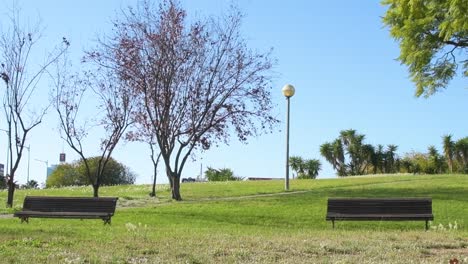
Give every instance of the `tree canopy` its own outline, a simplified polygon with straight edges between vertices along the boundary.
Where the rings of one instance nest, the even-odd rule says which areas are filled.
[[[150,126],[159,147],[171,188],[173,200],[181,200],[180,189],[180,177],[188,158],[192,156],[195,149],[206,149],[229,141],[232,133],[241,141],[245,141],[250,137],[271,131],[274,125],[279,122],[271,113],[273,106],[270,93],[273,62],[268,51],[264,53],[249,49],[246,42],[241,36],[240,29],[242,16],[236,9],[220,18],[211,17],[205,20],[186,20],[186,12],[177,1],[166,0],[157,6],[148,1],[143,1],[135,8],[129,8],[114,23],[113,35],[102,40],[100,47],[88,54],[89,58],[108,69],[112,69],[121,82],[131,88],[140,108],[136,113],[135,120]]]
[[[299,156],[292,156],[289,158],[291,169],[295,171],[298,179],[315,179],[318,175],[319,172],[321,168],[321,163],[319,160],[315,159],[306,160]]]
[[[344,177],[345,176],[362,175],[372,173],[396,173],[399,169],[399,159],[396,153],[397,147],[396,145],[388,145],[386,151],[383,145],[379,145],[375,147],[370,144],[365,144],[365,135],[357,133],[357,131],[353,129],[342,130],[339,137],[333,141],[324,143],[320,147],[320,153],[333,167],[337,172],[338,176]]]
[[[210,181],[235,181],[242,180],[242,178],[234,176],[234,172],[230,169],[228,168],[216,169],[209,167],[208,168],[205,172],[205,175],[209,182]]]
[[[463,77],[468,77],[468,2],[464,0],[441,1],[437,0],[383,0],[382,3],[388,7],[383,19],[384,24],[388,26],[391,34],[400,44],[400,52],[399,61],[407,66],[412,80],[416,86],[416,96],[430,96],[442,88],[446,88],[450,80],[458,74],[459,67],[461,64]]]
[[[80,160],[70,164],[61,164],[55,169],[47,179],[46,183],[46,187],[76,186],[89,185],[95,182],[87,176],[87,170],[84,161]],[[136,176],[129,168],[112,158],[110,158],[106,165],[101,175],[101,185],[109,185],[132,184],[135,182]],[[97,173],[100,157],[93,157],[87,159],[90,169],[91,175],[96,175]]]

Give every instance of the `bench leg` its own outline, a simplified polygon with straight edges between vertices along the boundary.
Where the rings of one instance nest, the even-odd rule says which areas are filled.
[[[111,218],[103,218],[102,220],[104,221],[104,225],[109,224],[110,226],[111,222]]]
[[[25,222],[28,223],[29,223],[29,217],[21,217],[20,220],[21,218],[21,223]]]
[[[426,222],[425,225],[425,231],[428,231],[429,227],[428,226],[428,220],[424,221]]]
[[[335,227],[335,220],[332,220],[332,226],[334,230]]]

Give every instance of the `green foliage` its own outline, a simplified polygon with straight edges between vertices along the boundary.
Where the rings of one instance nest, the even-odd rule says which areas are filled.
[[[35,189],[39,188],[39,183],[37,181],[33,180],[29,180],[24,186],[24,188],[29,189]]]
[[[468,136],[457,141],[454,146],[454,155],[456,159],[457,163],[455,166],[456,166],[456,171],[460,173],[468,173]]]
[[[345,176],[385,173],[393,173],[398,171],[399,161],[398,157],[396,153],[397,147],[396,145],[388,145],[385,151],[383,145],[378,145],[377,148],[369,144],[364,144],[365,135],[356,133],[356,130],[350,129],[348,130],[342,130],[339,137],[332,142],[326,142],[320,146],[320,153],[327,161],[331,163],[333,167],[337,172],[338,176]]]
[[[319,172],[321,168],[321,164],[319,160],[316,159],[306,160],[298,156],[291,156],[289,161],[290,163],[291,168],[296,172],[298,180],[299,179],[315,179],[318,175]]]
[[[79,186],[92,184],[86,174],[86,168],[84,163],[80,160],[71,164],[61,164],[55,169],[47,179],[46,184],[47,188],[53,187],[70,186]],[[131,170],[111,157],[106,165],[106,166],[101,179],[101,185],[105,186],[106,185],[133,184],[135,181],[136,176]],[[88,160],[90,168],[91,174],[95,175],[98,167],[99,157],[93,157]]]
[[[0,189],[6,189],[7,187],[6,180],[5,176],[0,176]]]
[[[447,166],[444,157],[438,153],[438,152],[433,145],[428,148],[428,153],[423,153],[415,152],[409,153],[404,156],[402,160],[402,172],[412,173],[417,174],[437,174],[443,172],[447,170]]]
[[[450,174],[451,173],[453,172],[453,168],[454,152],[455,144],[452,139],[452,135],[448,134],[450,135],[444,135],[443,138],[443,146],[445,158],[446,159]]]
[[[46,188],[66,186],[73,186],[88,185],[88,181],[85,175],[78,172],[76,167],[76,163],[71,164],[62,164],[58,165],[54,171],[50,174],[46,181]]]
[[[237,181],[242,180],[242,178],[234,176],[234,172],[231,169],[227,168],[220,169],[216,169],[209,167],[208,168],[205,172],[205,175],[209,182],[210,181]]]
[[[416,96],[424,95],[426,97],[447,86],[449,82],[457,73],[458,65],[462,66],[464,76],[468,78],[468,59],[467,55],[468,43],[468,2],[464,0],[452,0],[448,1],[432,0],[383,0],[382,4],[388,7],[382,22],[389,27],[391,35],[400,42],[400,55],[398,59],[404,64],[408,66],[411,77],[416,86]],[[461,56],[457,61],[456,56]]]

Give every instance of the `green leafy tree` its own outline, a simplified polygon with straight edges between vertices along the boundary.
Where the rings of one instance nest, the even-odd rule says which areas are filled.
[[[323,143],[320,148],[321,155],[325,157],[326,160],[332,164],[335,170],[337,170],[338,176],[362,175],[367,173],[368,167],[372,166],[375,151],[373,146],[368,144],[364,144],[364,140],[365,136],[357,133],[356,130],[351,129],[347,130],[342,130],[339,137],[331,143]]]
[[[445,162],[443,156],[440,155],[437,150],[434,146],[429,146],[428,151],[428,156],[432,172],[430,173],[437,174],[443,173],[443,172],[445,168]]]
[[[46,188],[56,187],[69,186],[78,186],[87,185],[87,181],[85,176],[81,175],[76,168],[76,164],[71,164],[65,163],[67,164],[62,164],[58,165],[54,171],[47,177],[46,184]]]
[[[384,173],[385,169],[385,155],[384,146],[380,144],[379,144],[375,150],[375,152],[372,158],[373,173],[375,174],[380,173]]]
[[[310,159],[312,160],[306,160],[304,163],[304,168],[305,166],[304,173],[299,175],[298,178],[301,179],[315,179],[318,175],[319,172],[321,168],[321,164],[319,160],[315,159]]]
[[[398,147],[396,145],[392,145],[392,144],[387,146],[387,150],[385,154],[385,168],[386,168],[385,172],[388,173],[393,173],[397,172],[397,168],[396,167],[398,159],[397,156],[396,151]]]
[[[304,160],[301,158],[303,157],[295,156],[291,156],[289,159],[289,163],[292,170],[296,172],[296,178],[299,174],[303,173],[303,166]],[[293,176],[294,178],[294,173]]]
[[[452,135],[444,135],[443,138],[443,145],[444,153],[450,173],[454,172],[453,171],[453,166],[454,152],[455,144],[452,139]]]
[[[402,164],[396,152],[398,147],[395,145],[388,145],[386,151],[383,145],[380,144],[375,147],[364,142],[365,135],[359,134],[353,129],[341,130],[339,137],[332,142],[326,142],[320,146],[320,153],[327,161],[331,163],[333,167],[337,172],[337,176],[342,176],[363,175],[371,173],[393,173],[397,172]]]
[[[205,172],[205,175],[209,182],[210,181],[236,181],[243,180],[241,179],[243,178],[234,176],[234,172],[231,169],[227,168],[220,169],[216,169],[209,167],[208,168]]]
[[[418,174],[422,173],[427,174],[437,174],[445,172],[447,168],[445,164],[444,157],[438,153],[437,149],[433,146],[428,147],[428,153],[413,152],[405,154],[401,162],[402,166],[403,172]]]
[[[318,175],[319,172],[321,168],[321,164],[319,160],[315,159],[308,160],[301,158],[303,157],[295,156],[291,156],[289,160],[290,160],[290,163],[291,169],[295,171],[298,179],[315,179]]]
[[[332,164],[333,168],[333,169],[337,171],[338,176],[347,176],[346,173],[346,168],[344,152],[343,146],[340,139],[336,139],[334,142],[330,143],[325,143],[320,146],[320,152],[323,157],[330,163]]]
[[[457,171],[461,173],[468,173],[468,137],[466,137],[459,140],[455,143],[455,156],[458,164],[457,165],[458,169]]]
[[[83,186],[92,184],[92,182],[87,175],[86,166],[82,160],[69,164],[62,164],[57,167],[48,178],[46,182],[46,187],[48,188],[52,187],[71,186]],[[132,184],[135,182],[136,176],[129,168],[112,158],[110,158],[101,176],[101,186],[110,185]],[[88,159],[88,165],[92,175],[95,175],[99,163],[100,157],[93,157]]]
[[[110,185],[132,184],[135,182],[136,176],[129,168],[125,166],[121,163],[110,157],[102,173],[101,178],[101,186]],[[97,171],[99,168],[99,164],[101,159],[100,155],[96,157],[88,158],[88,165],[92,176],[97,175]],[[87,170],[86,166],[83,161],[80,160],[77,167],[78,172],[82,175],[87,175]],[[92,182],[87,181],[86,184],[90,184],[96,180],[91,178]]]
[[[468,78],[468,4],[466,0],[453,0],[449,1],[431,0],[383,0],[382,4],[388,6],[382,22],[389,27],[391,35],[400,43],[400,52],[399,61],[408,66],[411,77],[416,86],[416,96],[424,95],[426,97],[447,86],[449,82],[457,73],[458,67],[462,65],[463,76]]]
[[[39,188],[39,183],[35,180],[30,180],[23,186],[27,189],[35,189]]]

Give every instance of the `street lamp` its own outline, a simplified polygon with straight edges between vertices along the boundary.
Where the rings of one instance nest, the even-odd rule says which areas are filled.
[[[10,153],[9,149],[10,151],[11,139],[11,135],[9,130],[4,129],[0,129],[2,131],[6,132],[8,137],[8,145],[6,159],[7,157],[6,165],[5,174],[10,174],[9,168],[10,158]]]
[[[28,151],[28,160],[27,175],[27,183],[26,181],[27,185],[29,183],[30,167],[30,145],[26,146],[23,147],[26,148]]]
[[[287,109],[286,130],[286,164],[285,185],[285,191],[289,190],[289,129],[290,109],[290,97],[292,97],[293,96],[295,92],[295,88],[291,84],[287,84],[282,88],[282,92],[285,97],[286,97],[287,103]]]

